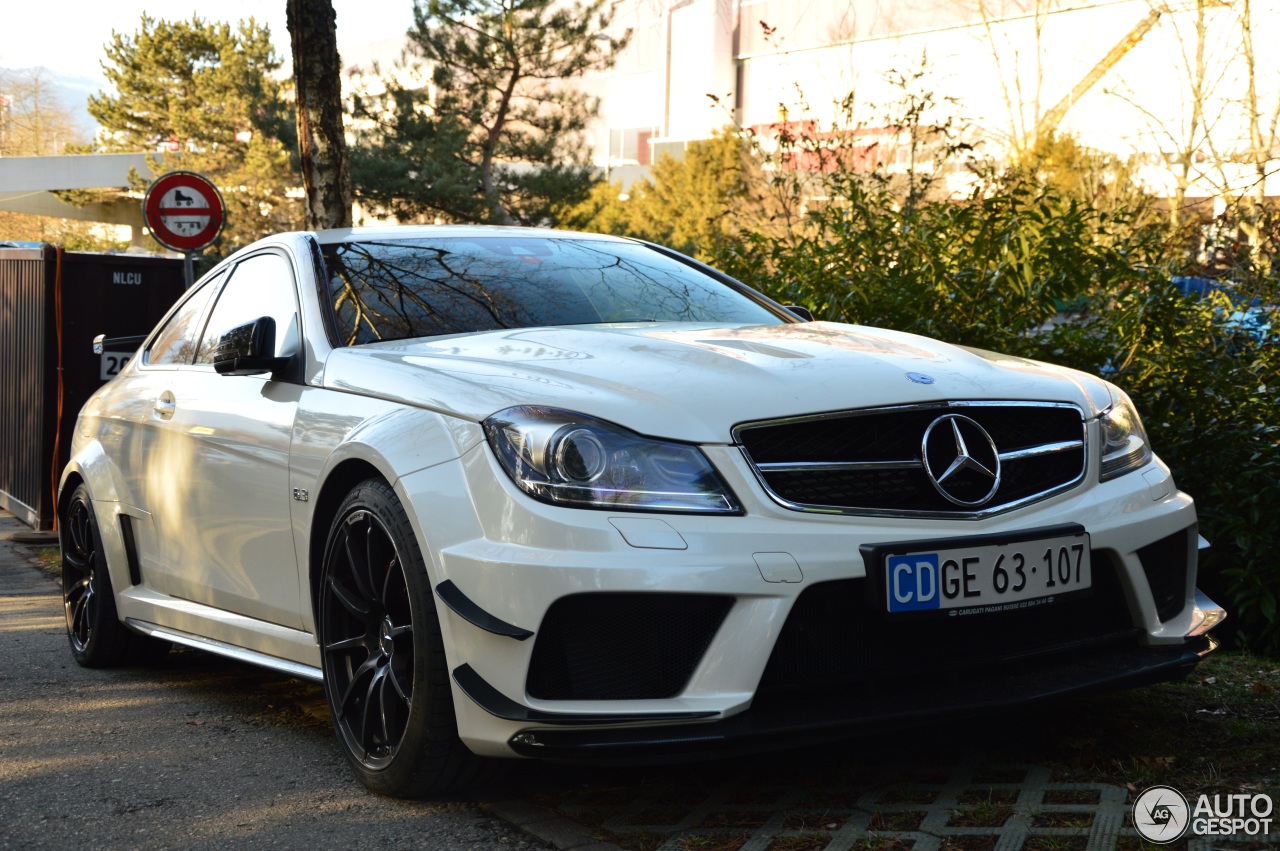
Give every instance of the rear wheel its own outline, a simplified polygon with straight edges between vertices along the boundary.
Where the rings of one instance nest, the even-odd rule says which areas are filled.
[[[119,619],[98,525],[88,489],[84,484],[79,484],[69,499],[61,519],[60,538],[62,557],[62,584],[67,630],[73,656],[80,665],[87,667],[107,667],[154,660],[168,652],[168,643],[133,633]]]
[[[472,754],[458,738],[440,629],[423,558],[401,503],[386,482],[371,479],[354,488],[341,505],[328,537],[319,602],[319,628],[326,696],[338,737],[351,765],[371,791],[399,797],[421,797],[450,791],[473,782],[485,761]]]

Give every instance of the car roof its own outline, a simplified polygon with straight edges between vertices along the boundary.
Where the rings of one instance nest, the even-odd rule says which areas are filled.
[[[312,233],[322,245],[340,243],[355,240],[500,237],[594,240],[612,242],[634,242],[634,240],[608,235],[542,228],[509,226],[471,225],[387,225],[321,230]]]

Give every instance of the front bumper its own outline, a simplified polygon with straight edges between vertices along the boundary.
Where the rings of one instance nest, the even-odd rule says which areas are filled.
[[[906,727],[943,715],[952,720],[1068,696],[1181,679],[1218,646],[1208,635],[1191,639],[1183,647],[1134,647],[1131,643],[1036,663],[1020,670],[997,669],[964,676],[956,681],[899,683],[892,689],[839,690],[820,698],[765,700],[730,718],[702,723],[581,729],[558,727],[521,730],[509,739],[511,750],[523,756],[564,761],[605,761],[638,764],[680,761],[811,745],[860,734]]]
[[[1157,459],[1146,470],[1100,485],[1086,485],[1024,509],[980,520],[948,521],[824,516],[787,511],[768,498],[733,447],[706,447],[708,455],[744,505],[744,516],[716,517],[579,510],[543,505],[517,491],[482,444],[460,459],[407,476],[395,483],[428,557],[452,683],[459,734],[473,751],[489,756],[589,757],[669,750],[684,759],[698,752],[836,737],[854,730],[906,723],[934,713],[976,711],[1090,689],[1175,678],[1189,671],[1213,645],[1200,635],[1221,617],[1221,609],[1196,594],[1195,505],[1174,488],[1167,469]],[[831,682],[831,694],[760,688],[787,622],[804,595],[867,578],[861,544],[952,536],[1013,534],[1066,521],[1087,529],[1096,556],[1111,567],[1113,616],[1096,641],[1076,642],[1024,660],[995,652],[952,682],[905,665],[887,689],[883,670],[874,672],[878,691],[860,688],[853,675]],[[674,693],[576,697],[530,681],[536,647],[548,636],[549,613],[568,598],[613,594],[723,598],[730,604],[686,680]],[[1177,536],[1187,543],[1185,569],[1163,590],[1153,588],[1140,554]],[[867,621],[865,608],[837,610],[849,621]],[[623,672],[641,657],[615,660]]]

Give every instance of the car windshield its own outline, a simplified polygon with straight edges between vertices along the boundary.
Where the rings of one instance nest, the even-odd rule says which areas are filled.
[[[687,264],[640,244],[589,239],[499,236],[355,241],[323,246],[328,272],[328,290],[343,345],[501,329],[619,322],[684,322],[742,324],[777,324],[783,320],[765,305]]]

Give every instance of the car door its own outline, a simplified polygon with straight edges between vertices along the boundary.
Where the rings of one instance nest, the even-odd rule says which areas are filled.
[[[108,458],[118,459],[115,467],[121,506],[129,520],[144,584],[169,594],[160,574],[162,539],[147,492],[148,470],[168,453],[170,432],[166,414],[167,399],[173,387],[180,385],[196,354],[209,307],[225,279],[225,274],[218,274],[203,281],[182,299],[152,337],[135,361],[109,385],[102,416],[98,419],[98,437]]]
[[[237,263],[212,307],[191,368],[175,371],[172,385],[161,389],[157,397],[166,432],[162,449],[147,467],[144,492],[161,540],[154,584],[159,591],[231,612],[285,626],[300,627],[298,568],[290,519],[289,460],[290,437],[303,384],[289,376],[223,376],[213,370],[213,356],[222,334],[265,315],[274,319],[276,327],[275,355],[297,359],[303,351],[295,282],[291,261],[284,253],[266,250]]]

